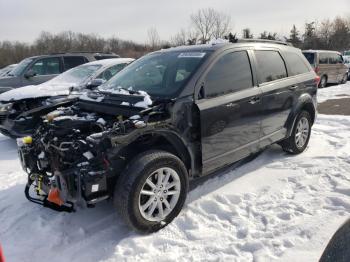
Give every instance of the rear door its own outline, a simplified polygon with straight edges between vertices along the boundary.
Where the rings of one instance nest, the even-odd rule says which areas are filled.
[[[296,95],[295,90],[300,89],[299,82],[295,79],[287,79],[287,71],[286,64],[279,50],[277,49],[256,49],[254,52],[257,65],[259,86],[263,92],[262,97],[262,112],[261,110],[262,118],[261,141],[260,145],[263,147],[272,143],[285,137],[286,133],[285,124],[293,106],[296,100]]]
[[[23,86],[30,85],[37,85],[45,82],[60,74],[63,70],[61,57],[47,57],[49,58],[44,58],[36,60],[26,71],[25,73],[29,72],[30,71],[35,73],[35,75],[31,77],[23,77]]]
[[[64,67],[64,71],[65,71],[80,65],[83,64],[87,63],[88,61],[85,57],[81,56],[64,56],[63,59]]]
[[[339,68],[338,62],[337,55],[336,53],[325,53],[325,55],[327,55],[329,63],[327,67],[328,75],[328,82],[331,83],[336,83],[338,82]]]
[[[236,161],[258,150],[261,125],[261,119],[260,115],[261,109],[261,92],[258,87],[254,85],[255,81],[252,73],[252,65],[249,54],[246,50],[239,50],[235,51],[227,51],[219,56],[207,70],[200,82],[200,97],[196,102],[200,112],[201,128],[201,137],[203,173],[207,173]]]

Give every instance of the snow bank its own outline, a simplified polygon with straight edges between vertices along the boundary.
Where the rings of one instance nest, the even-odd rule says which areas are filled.
[[[27,201],[23,193],[26,177],[19,164],[15,142],[0,135],[0,240],[8,261],[116,261],[176,261],[180,260],[213,261],[317,261],[330,238],[336,230],[350,216],[350,117],[319,115],[314,127],[309,147],[303,154],[295,156],[287,155],[277,146],[273,146],[248,163],[207,180],[190,191],[185,208],[169,226],[157,233],[149,235],[139,235],[129,230],[121,221],[110,203],[99,204],[95,209],[83,209],[74,214],[58,213],[41,207]],[[320,96],[329,91],[349,88],[345,85],[320,90]]]
[[[335,99],[346,98],[350,98],[350,82],[349,80],[346,84],[329,86],[325,88],[321,89],[318,90],[318,102],[323,102],[329,99]]]

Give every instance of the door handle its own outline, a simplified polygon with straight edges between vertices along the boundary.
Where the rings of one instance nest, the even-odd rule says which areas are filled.
[[[298,87],[298,85],[292,85],[294,86],[290,86],[288,89],[292,91],[297,89]]]
[[[250,102],[248,103],[252,104],[252,105],[257,103],[260,102],[260,98],[258,97],[254,97],[248,101]]]

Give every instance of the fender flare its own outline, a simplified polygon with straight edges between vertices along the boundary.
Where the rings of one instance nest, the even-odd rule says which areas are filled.
[[[299,97],[297,102],[291,111],[286,122],[287,134],[288,138],[290,136],[294,127],[296,119],[298,115],[302,110],[306,110],[311,114],[312,120],[312,124],[314,123],[316,116],[316,112],[317,112],[316,108],[315,103],[311,95],[307,93],[305,93]]]
[[[163,138],[171,144],[175,149],[179,156],[185,163],[184,163],[188,168],[190,172],[189,175],[193,174],[197,170],[195,162],[195,154],[192,145],[183,139],[176,131],[172,130],[153,129],[149,130],[135,134],[133,134],[127,144],[122,144],[121,150],[127,149],[130,144],[135,142],[141,137],[149,135],[154,136],[158,136]]]

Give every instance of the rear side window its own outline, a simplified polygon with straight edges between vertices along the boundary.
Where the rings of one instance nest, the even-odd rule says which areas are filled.
[[[260,82],[263,83],[265,82],[269,82],[287,77],[287,73],[286,69],[285,64],[279,52],[275,51],[255,51],[255,54],[257,59],[258,69],[260,77]]]
[[[290,69],[289,76],[293,76],[309,72],[309,68],[306,65],[302,59],[298,54],[290,52],[286,52],[285,55],[285,57]]]
[[[65,56],[67,57],[63,57],[64,61],[65,70],[68,70],[75,67],[85,63],[88,62],[86,58],[81,56],[71,56],[73,57]]]
[[[310,65],[314,66],[315,64],[315,53],[311,53],[303,52],[303,54],[310,64]]]
[[[205,81],[206,97],[215,97],[233,92],[239,91],[253,86],[251,68],[250,62],[246,51],[239,51],[231,53],[225,55],[218,60],[210,70],[206,77]]]
[[[319,64],[327,64],[332,62],[329,62],[329,57],[327,53],[319,53]]]

